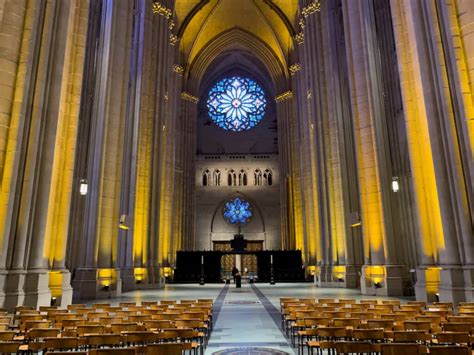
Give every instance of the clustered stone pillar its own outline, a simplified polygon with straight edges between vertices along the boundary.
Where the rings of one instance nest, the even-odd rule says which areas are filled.
[[[90,190],[86,197],[77,195],[72,207],[74,224],[69,241],[71,248],[69,260],[74,273],[73,288],[78,299],[117,296],[124,290],[160,286],[163,281],[163,267],[168,267],[173,261],[174,244],[172,220],[174,187],[175,106],[178,98],[176,78],[172,70],[175,53],[173,37],[172,1],[151,3],[145,0],[126,1],[95,0],[92,4],[88,40],[99,45],[88,46],[85,87],[83,92],[81,132],[85,138],[78,154],[76,182],[86,177]]]
[[[473,88],[468,79],[469,58],[474,56],[473,48],[462,29],[467,29],[472,22],[473,5],[463,1],[429,2],[391,1],[392,20],[395,34],[405,118],[408,134],[409,151],[413,177],[420,244],[420,264],[417,269],[416,295],[418,299],[427,300],[455,301],[472,300],[473,286],[473,216],[472,212],[473,152],[472,126],[473,118]]]
[[[1,184],[0,207],[0,306],[10,310],[17,305],[48,305],[53,301],[64,305],[71,302],[70,274],[65,264],[65,252],[69,223],[69,207],[72,183],[83,69],[88,12],[88,1],[73,0],[68,2],[58,1],[7,1],[2,4],[1,22],[0,67],[1,77],[0,112],[0,172]]]

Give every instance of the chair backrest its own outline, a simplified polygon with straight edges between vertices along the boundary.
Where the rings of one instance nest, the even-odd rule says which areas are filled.
[[[12,341],[15,335],[15,332],[13,331],[0,331],[0,341]]]
[[[336,350],[338,354],[367,354],[372,352],[372,347],[370,342],[353,342],[344,341],[340,342],[336,342]]]
[[[384,338],[384,330],[382,329],[354,329],[353,331],[353,335],[354,339],[359,340],[383,340]]]
[[[104,326],[100,325],[81,325],[77,326],[77,331],[80,336],[82,336],[86,334],[103,334],[105,329]]]
[[[183,350],[182,351],[183,348],[181,344],[177,343],[162,343],[158,344],[153,344],[147,345],[146,350],[146,354],[149,355],[181,355]]]
[[[468,345],[471,341],[469,332],[442,332],[444,333],[439,333],[435,334],[435,336],[439,344],[464,344]]]
[[[324,338],[342,338],[347,336],[347,331],[345,327],[325,327],[323,328],[319,328],[318,331],[318,336]]]
[[[468,332],[468,333],[472,332],[472,326],[470,323],[456,322],[452,322],[448,323],[444,323],[442,326],[443,326],[443,330],[449,332]]]
[[[393,334],[393,338],[394,342],[402,343],[413,342],[424,342],[430,339],[431,338],[430,334],[429,334],[424,331],[395,331]]]
[[[389,330],[393,330],[394,323],[394,319],[371,319],[367,320],[367,325],[369,329],[383,329],[387,331]]]
[[[429,347],[429,351],[430,355],[469,355],[471,354],[471,350],[466,346],[431,346],[433,347]]]
[[[28,331],[27,336],[30,339],[42,339],[50,337],[56,337],[60,334],[60,329],[58,328],[33,328]]]
[[[406,321],[402,324],[404,324],[404,329],[407,330],[422,330],[427,332],[430,331],[431,327],[431,322],[429,321]]]
[[[408,355],[419,355],[420,353],[420,346],[417,344],[402,344],[404,343],[395,344],[391,343],[393,344],[381,344],[382,355],[401,355],[399,354]]]
[[[106,349],[93,349],[89,350],[88,354],[91,355],[135,355],[135,349],[131,348],[110,348]],[[50,354],[51,355],[56,355],[59,353],[55,352]],[[69,353],[65,353],[64,355],[71,355],[70,351]],[[74,352],[73,355],[79,354],[78,353],[78,352]],[[87,354],[87,352],[84,353]]]
[[[9,341],[7,342],[0,342],[0,353],[17,353],[19,352],[19,348],[21,344],[21,342],[13,341]]]
[[[101,334],[99,335],[88,335],[85,337],[86,341],[86,344],[90,346],[116,345],[120,344],[121,340],[121,335],[115,334]]]
[[[78,338],[72,337],[70,338],[62,337],[60,338],[46,338],[45,341],[45,348],[48,349],[75,349],[79,346],[79,342]]]

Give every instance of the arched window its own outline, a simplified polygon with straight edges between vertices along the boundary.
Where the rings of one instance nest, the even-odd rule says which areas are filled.
[[[228,174],[228,186],[236,186],[237,184],[237,176],[234,170],[230,170]]]
[[[207,168],[203,173],[202,178],[202,185],[205,186],[210,186],[211,181],[210,180],[210,172]]]
[[[239,174],[239,186],[247,186],[247,176],[245,171],[243,170],[241,170]]]
[[[213,173],[213,177],[214,185],[216,186],[220,186],[221,184],[221,173],[219,169],[216,169]]]
[[[254,185],[257,186],[261,186],[262,184],[262,172],[258,169],[254,171]]]
[[[263,184],[266,185],[271,186],[272,184],[272,172],[268,169],[267,168],[263,174]]]

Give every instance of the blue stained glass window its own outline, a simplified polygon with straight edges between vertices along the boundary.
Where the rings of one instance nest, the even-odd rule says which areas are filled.
[[[265,95],[261,87],[254,81],[248,78],[236,76],[223,79],[216,83],[210,91],[207,106],[209,115],[216,125],[223,129],[238,132],[248,130],[257,125],[263,118],[265,113],[266,103]]]
[[[253,214],[251,206],[249,202],[241,198],[237,197],[227,202],[224,207],[224,211],[223,215],[227,222],[233,225],[243,225],[247,224],[250,220]]]

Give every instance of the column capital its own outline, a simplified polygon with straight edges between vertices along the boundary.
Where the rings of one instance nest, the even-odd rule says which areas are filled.
[[[154,1],[152,6],[152,10],[154,14],[157,14],[162,16],[166,18],[166,19],[170,19],[172,16],[172,10],[167,7],[160,2],[158,1]]]
[[[190,94],[191,93],[183,92],[181,94],[181,99],[185,100],[186,101],[193,102],[191,103],[197,104],[199,102],[199,98]]]
[[[293,96],[293,92],[291,91],[287,91],[275,97],[275,101],[278,103],[279,103],[292,98]]]
[[[299,71],[302,69],[302,65],[299,63],[295,63],[291,65],[288,68],[291,76],[293,76]]]

